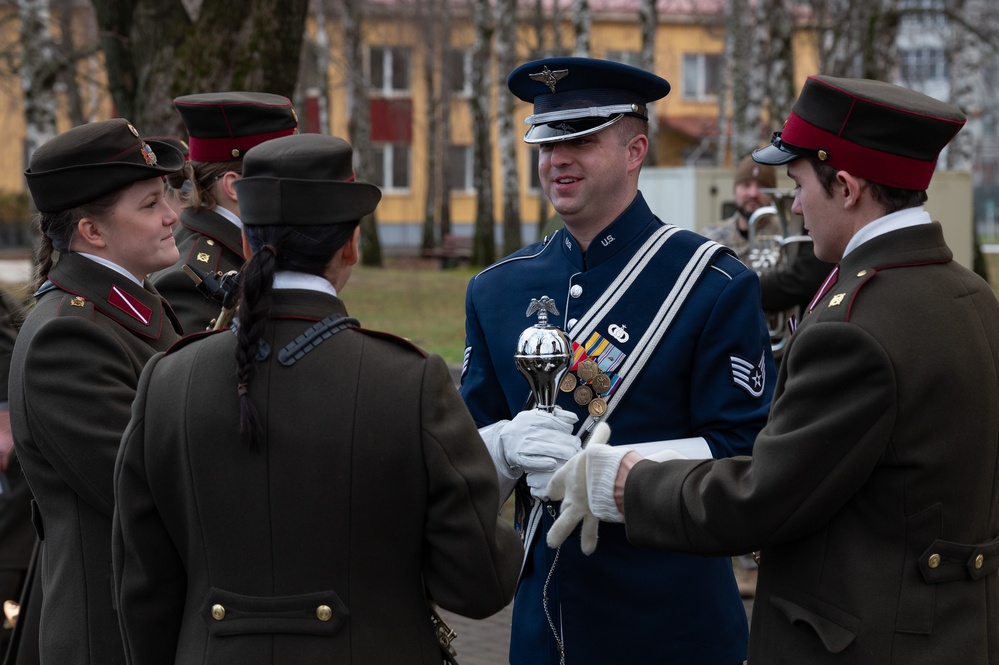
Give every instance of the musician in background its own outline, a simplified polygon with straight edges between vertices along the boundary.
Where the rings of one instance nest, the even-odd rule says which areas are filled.
[[[749,220],[752,214],[760,208],[771,205],[771,196],[764,190],[773,190],[776,186],[776,171],[772,166],[756,163],[748,154],[738,164],[734,178],[733,191],[735,211],[731,216],[708,226],[701,231],[702,235],[732,249],[741,261],[748,264],[747,258],[750,250],[749,237]],[[771,214],[758,219],[755,231],[755,235],[782,235],[783,231],[777,218]]]
[[[243,157],[247,150],[267,140],[297,133],[297,115],[289,99],[280,95],[252,92],[215,92],[177,97],[174,101],[188,132],[189,159],[185,167],[186,178],[191,184],[175,235],[180,257],[176,264],[150,276],[150,281],[170,304],[181,321],[185,334],[204,331],[220,311],[220,304],[203,294],[184,270],[185,264],[207,273],[238,271],[243,263],[239,200],[233,184],[241,177]]]

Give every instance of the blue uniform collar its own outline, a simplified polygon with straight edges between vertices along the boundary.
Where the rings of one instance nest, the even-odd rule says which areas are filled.
[[[612,258],[625,248],[651,224],[659,224],[640,191],[624,212],[596,236],[590,244],[584,258],[582,249],[576,239],[564,228],[561,240],[563,255],[581,271],[592,268]]]

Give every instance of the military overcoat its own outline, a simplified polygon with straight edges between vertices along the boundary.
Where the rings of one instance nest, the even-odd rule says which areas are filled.
[[[479,619],[501,610],[512,597],[522,550],[513,527],[497,519],[498,488],[493,465],[442,359],[389,335],[348,328],[333,334],[288,366],[281,363],[282,350],[321,320],[346,316],[344,304],[332,295],[301,289],[278,289],[264,337],[267,358],[257,365],[248,392],[259,410],[266,434],[260,449],[252,450],[240,438],[234,335],[228,329],[192,341],[152,361],[144,374],[116,470],[118,509],[115,525],[115,569],[129,663],[279,664],[342,663],[440,664],[441,658],[429,617],[428,598],[448,610]]]
[[[953,261],[937,222],[894,230],[863,243],[840,262],[837,282],[804,318],[785,350],[768,426],[757,437],[752,460],[741,458],[712,461],[639,462],[632,470],[625,489],[626,534],[635,545],[715,555],[761,548],[759,580],[752,616],[750,664],[953,665],[999,663],[999,305],[988,283]]]
[[[114,270],[71,252],[59,258],[17,338],[11,363],[10,406],[15,449],[39,509],[33,517],[41,542],[42,603],[40,646],[42,663],[109,665],[125,661],[113,599],[111,539],[114,464],[143,366],[156,351],[165,349],[179,338],[179,326],[164,300],[152,289],[144,288]]]

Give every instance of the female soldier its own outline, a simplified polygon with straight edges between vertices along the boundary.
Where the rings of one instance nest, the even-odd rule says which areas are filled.
[[[16,340],[11,363],[9,393],[11,425],[17,454],[39,509],[33,520],[41,542],[40,561],[42,583],[40,651],[42,663],[105,665],[124,662],[124,654],[113,603],[111,565],[111,536],[114,462],[143,365],[155,351],[163,350],[179,338],[179,325],[156,291],[143,286],[144,275],[173,263],[178,257],[171,230],[178,219],[163,199],[163,176],[182,167],[183,157],[178,150],[157,142],[145,142],[125,119],[115,119],[76,127],[46,142],[33,153],[25,176],[39,215],[41,233],[35,306],[26,319]]]
[[[115,577],[129,663],[430,663],[442,659],[429,618],[428,599],[451,611],[480,619],[502,609],[512,597],[523,549],[512,527],[497,520],[498,489],[493,465],[439,355],[428,356],[398,337],[360,329],[338,298],[358,258],[359,219],[373,211],[381,195],[374,185],[353,181],[351,147],[339,138],[309,134],[276,139],[249,150],[238,188],[250,257],[240,275],[241,293],[237,331],[193,336],[171,353],[155,356],[143,375],[116,469]]]
[[[183,173],[191,188],[184,195],[186,208],[181,214],[176,236],[181,259],[169,268],[150,276],[150,281],[172,306],[187,334],[204,331],[219,313],[220,304],[199,291],[184,268],[188,266],[210,274],[238,271],[242,265],[240,206],[234,185],[242,172],[242,161],[246,151],[264,141],[297,132],[297,116],[290,100],[282,95],[252,92],[213,92],[179,97],[173,101],[189,133],[189,161]]]

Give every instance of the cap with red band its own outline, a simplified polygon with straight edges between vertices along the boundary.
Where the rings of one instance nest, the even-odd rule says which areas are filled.
[[[784,164],[803,156],[811,156],[838,170],[891,187],[914,190],[925,190],[929,184],[940,152],[965,124],[967,118],[958,108],[914,91],[881,81],[813,76],[808,78],[781,132],[775,133],[770,145],[756,150],[752,159],[764,164]]]
[[[189,95],[176,98],[174,102],[188,131],[190,160],[204,162],[222,162],[240,160],[249,149],[265,141],[297,133],[298,118],[290,100],[284,96],[266,93],[246,92],[223,92]]]

